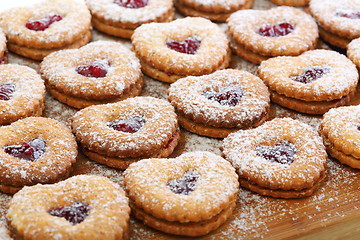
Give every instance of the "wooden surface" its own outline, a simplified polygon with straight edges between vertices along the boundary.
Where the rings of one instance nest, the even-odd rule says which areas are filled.
[[[328,175],[326,183],[312,196],[304,199],[287,200],[264,197],[246,190],[240,189],[238,203],[232,218],[214,232],[198,239],[297,239],[358,239],[360,219],[360,172],[339,164],[336,160],[328,159]],[[202,137],[182,130],[182,140],[171,157],[177,156],[184,152],[198,150],[205,150],[220,154],[221,140]],[[106,176],[112,180],[122,185],[122,171],[109,168],[88,160],[83,155],[79,154],[78,160],[75,166],[73,175],[82,174],[94,174]],[[47,96],[44,116],[54,118],[69,125],[71,116],[77,111]],[[149,228],[131,217],[130,227],[131,231],[131,239],[183,239],[183,238],[165,234]],[[278,117],[291,117],[309,124],[317,129],[321,116],[316,117],[297,113],[272,104],[271,109],[271,118]],[[144,89],[142,95],[166,99],[166,90],[169,85],[146,77]],[[3,238],[6,209],[11,196],[0,193],[0,240]],[[253,73],[257,70],[257,66],[249,63],[236,56],[232,56],[231,68],[243,69]],[[26,65],[38,70],[38,63],[15,55],[10,53],[9,62]],[[130,42],[111,37],[94,31],[93,41],[102,39],[122,42],[130,47]],[[274,6],[266,0],[255,0],[255,8],[264,9]],[[360,104],[360,95],[358,93],[350,104]]]

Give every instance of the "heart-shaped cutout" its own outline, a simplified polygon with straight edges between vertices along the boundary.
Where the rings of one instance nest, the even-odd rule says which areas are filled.
[[[258,31],[258,32],[261,36],[272,37],[279,37],[287,35],[292,32],[294,31],[295,27],[293,24],[286,22],[279,22],[281,23],[274,24],[270,24],[262,25]]]
[[[52,23],[60,21],[63,19],[62,16],[61,16],[57,14],[50,14],[40,19],[33,20],[29,20],[25,25],[28,29],[36,31],[43,31],[49,27]]]
[[[16,90],[15,85],[16,87],[15,83],[5,83],[0,85],[0,100],[10,100],[13,94]]]
[[[90,207],[87,203],[77,201],[79,202],[75,202],[69,206],[55,208],[50,210],[49,214],[53,216],[64,218],[73,225],[83,222],[88,215],[89,211],[90,211]]]
[[[188,54],[195,54],[198,49],[200,46],[201,42],[197,37],[191,36],[182,41],[172,40],[167,41],[166,44],[168,47],[169,48],[178,52]]]
[[[295,146],[291,143],[287,141],[281,141],[281,142],[273,146],[269,146],[263,145],[256,148],[255,151],[257,155],[262,157],[271,162],[275,162],[283,164],[287,164],[290,165],[294,160],[294,155],[296,154],[296,150]]]
[[[76,72],[83,76],[88,77],[101,78],[106,76],[108,72],[110,65],[109,61],[107,59],[103,60],[97,59],[96,60],[89,64],[85,65],[80,65],[75,68]]]
[[[39,137],[28,142],[24,142],[20,144],[14,145],[8,145],[3,147],[4,151],[5,152],[15,157],[30,161],[35,161],[42,156],[45,151],[46,145],[45,141]]]
[[[124,119],[111,121],[107,123],[107,127],[108,126],[118,131],[120,131],[130,133],[134,133],[140,130],[143,125],[145,124],[146,120],[141,116],[135,116],[130,118]]]
[[[168,182],[167,185],[171,191],[177,194],[181,194],[188,195],[195,190],[196,186],[196,184],[200,176],[199,175],[196,171],[188,171],[184,173],[184,174],[181,178],[177,179],[174,179]]]
[[[114,3],[115,3],[122,7],[135,9],[140,8],[142,8],[148,5],[148,1],[150,0],[115,0]]]
[[[239,86],[235,85],[231,85],[220,89],[219,91],[211,90],[203,92],[202,95],[209,99],[210,100],[215,101],[221,104],[222,105],[232,106],[236,106],[241,100],[243,95],[243,91],[242,90]]]

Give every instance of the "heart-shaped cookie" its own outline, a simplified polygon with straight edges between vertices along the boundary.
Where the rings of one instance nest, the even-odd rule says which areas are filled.
[[[47,55],[54,51],[67,48],[77,48],[82,46],[91,40],[91,16],[89,11],[84,3],[79,2],[72,0],[49,0],[27,7],[19,7],[7,10],[2,13],[0,17],[0,25],[8,37],[8,48],[15,53],[38,60],[42,60]]]
[[[26,117],[35,116],[41,116],[42,112],[44,108],[45,88],[44,82],[36,71],[28,67],[15,64],[4,64],[0,66],[0,125],[6,125]]]
[[[325,145],[329,154],[333,157],[337,159],[341,162],[350,166],[354,168],[360,169],[360,116],[360,106],[359,105],[355,106],[343,107],[332,109],[324,115],[323,119],[319,127],[319,132],[323,137]]]
[[[223,145],[223,152],[226,159],[231,162],[238,172],[240,181],[240,185],[260,194],[280,198],[299,198],[312,195],[319,187],[324,180],[326,175],[326,163],[327,155],[322,140],[316,131],[306,124],[289,118],[276,118],[254,129],[244,130],[229,134],[224,140]]]
[[[204,235],[220,226],[231,215],[236,203],[238,188],[238,182],[235,170],[228,162],[219,156],[209,152],[188,152],[176,158],[170,159],[161,159],[155,158],[143,160],[133,164],[124,172],[124,179],[125,187],[131,201],[130,205],[135,216],[148,225],[159,230],[169,233],[188,236],[197,236]]]
[[[158,22],[169,22],[173,20],[174,16],[173,0],[86,0],[86,3],[90,10],[92,15],[92,23],[95,28],[110,35],[126,38],[130,38],[136,28],[145,23]]]
[[[331,108],[341,106],[349,102],[355,91],[359,76],[355,65],[343,55],[333,51],[327,50],[315,50],[304,53],[297,57],[277,57],[262,62],[258,69],[258,75],[265,83],[271,91],[271,100],[290,109],[311,114],[322,114],[326,112]]]
[[[116,184],[105,177],[90,175],[79,175],[61,182],[50,185],[43,185],[39,184],[35,186],[25,188],[15,194],[9,205],[9,209],[6,216],[13,233],[14,239],[59,239],[59,235],[63,239],[128,239],[128,226],[130,210],[125,192]]]
[[[0,133],[2,137],[0,140],[0,191],[13,194],[19,190],[24,186],[28,186],[40,183],[53,183],[61,180],[67,177],[72,170],[72,165],[75,163],[77,155],[77,145],[74,137],[69,129],[63,124],[53,119],[37,117],[30,117],[18,121],[8,126],[0,127]]]
[[[223,69],[228,66],[230,58],[230,53],[226,36],[224,32],[215,24],[203,18],[192,18],[188,17],[183,19],[179,19],[169,23],[153,23],[143,25],[136,29],[132,38],[132,45],[135,52],[141,62],[143,72],[153,78],[166,82],[173,82],[182,77],[190,75],[202,75],[211,73],[219,69]],[[181,46],[180,42],[189,41],[194,46],[191,51]]]
[[[335,46],[342,48],[346,48],[350,41],[360,37],[360,28],[359,21],[360,17],[359,0],[344,0],[340,1],[324,0],[312,0],[310,3],[309,8],[312,15],[318,23],[320,36],[323,40]]]
[[[248,9],[253,7],[254,0],[226,0],[228,1],[218,0],[207,1],[197,0],[176,0],[174,3],[178,11],[182,14],[186,16],[197,17],[201,17],[206,18],[213,21],[225,22],[228,17],[233,13],[239,10]]]
[[[264,83],[257,77],[247,72],[233,69],[224,69],[205,76],[190,76],[179,80],[171,85],[168,91],[169,96],[169,100],[176,109],[180,125],[191,132],[206,136],[220,138],[224,138],[230,133],[240,129],[244,129],[260,125],[267,119],[270,106],[269,92]]]
[[[180,132],[178,128],[177,118],[173,107],[166,101],[151,97],[134,97],[116,103],[93,106],[84,109],[80,111],[73,117],[72,128],[83,149],[83,153],[93,160],[109,166],[124,169],[130,164],[144,158],[151,157],[166,157],[172,153],[180,138]]]
[[[310,16],[301,10],[289,7],[277,7],[267,10],[249,10],[239,11],[231,15],[227,20],[228,26],[228,31],[232,40],[230,46],[235,53],[246,60],[258,64],[270,57],[281,56],[296,56],[310,49],[314,49],[318,38],[318,29],[316,23]]]
[[[106,41],[95,41],[79,49],[65,50],[56,52],[51,54],[44,59],[40,66],[40,71],[45,81],[48,91],[58,100],[76,108],[82,108],[96,104],[104,104],[110,102],[115,102],[139,95],[142,89],[143,84],[143,80],[139,61],[133,52],[123,45],[119,43]]]

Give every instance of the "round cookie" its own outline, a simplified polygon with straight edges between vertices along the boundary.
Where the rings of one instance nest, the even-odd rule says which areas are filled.
[[[200,17],[206,18],[213,21],[225,22],[228,17],[233,13],[239,10],[248,9],[253,7],[254,0],[216,0],[212,1],[196,0],[176,0],[174,4],[179,12],[185,16]]]
[[[173,20],[174,16],[173,0],[97,0],[86,0],[86,3],[90,10],[92,15],[92,24],[97,29],[108,34],[124,38],[130,38],[136,28],[145,23],[156,22],[169,22]]]
[[[360,37],[360,26],[359,22],[360,16],[360,10],[358,6],[360,5],[360,0],[344,0],[340,1],[324,0],[311,0],[309,9],[312,15],[315,19],[319,25],[319,29],[320,37],[325,41],[329,43],[334,46],[342,48],[346,48],[351,40]]]
[[[272,2],[278,5],[283,5],[296,7],[300,7],[305,6],[309,4],[310,0],[269,0]]]
[[[318,37],[318,29],[315,21],[306,13],[298,9],[290,7],[278,7],[267,10],[247,10],[239,11],[233,14],[227,19],[228,27],[228,32],[231,39],[230,46],[235,53],[246,60],[259,65],[262,61],[272,57],[281,56],[296,56],[308,50],[314,49],[316,45]]]
[[[223,141],[223,152],[226,159],[231,162],[236,169],[240,180],[240,185],[260,194],[277,198],[299,198],[312,195],[319,187],[324,180],[326,175],[326,163],[327,155],[321,139],[317,132],[307,125],[299,121],[288,118],[277,118],[265,123],[258,128],[247,130],[241,130],[231,134]]]
[[[28,67],[15,64],[1,64],[0,67],[0,125],[6,125],[16,121],[22,118],[33,116],[41,116],[44,108],[45,88],[44,82],[36,71]]]
[[[196,18],[186,17],[188,18],[178,19],[169,23],[155,23],[145,24],[136,29],[132,37],[132,43],[133,49],[141,62],[143,72],[147,75],[158,80],[170,83],[174,82],[178,79],[186,76],[193,75],[198,76],[211,73],[219,69],[224,69],[229,65],[230,57],[230,52],[227,39],[225,33],[215,24],[203,18]]]
[[[3,12],[0,17],[0,26],[4,31],[8,38],[8,49],[20,55],[37,60],[41,60],[50,53],[61,49],[76,48],[83,46],[91,40],[91,15],[85,4],[74,0],[46,0],[46,1],[27,7],[20,7],[7,10]]]
[[[238,70],[227,69],[214,72],[214,73],[198,77],[192,76],[180,79],[171,85],[168,91],[169,100],[176,110],[179,122],[182,127],[192,132],[209,137],[222,138],[226,137],[230,133],[242,129],[253,127],[260,125],[267,119],[270,106],[270,102],[269,91],[263,82],[257,77],[247,72]]]
[[[352,60],[359,69],[360,69],[360,38],[359,38],[352,41],[351,42],[347,47],[347,54],[348,58]]]
[[[39,184],[31,187],[26,187],[14,195],[9,205],[9,209],[6,216],[14,238],[27,240],[34,239],[63,239],[84,240],[88,239],[95,240],[105,239],[109,240],[128,239],[128,226],[130,210],[125,192],[116,184],[112,182],[107,178],[93,175],[79,175],[58,183],[50,185],[43,185]]]
[[[101,104],[120,101],[130,97],[138,96],[142,90],[143,80],[139,62],[134,53],[120,43],[105,41],[95,41],[79,49],[65,50],[52,53],[44,59],[40,66],[40,71],[45,81],[48,91],[58,100],[70,106],[77,108],[84,108],[96,104]]]
[[[222,224],[231,216],[236,204],[239,183],[235,170],[229,163],[219,156],[209,152],[189,152],[173,159],[159,159],[155,158],[143,160],[130,165],[128,169],[124,172],[124,178],[125,188],[130,199],[130,205],[135,216],[149,226],[164,232],[178,235],[191,236],[199,236],[204,235],[216,229]]]
[[[151,97],[134,97],[116,103],[93,106],[91,106],[80,111],[74,116],[72,124],[72,129],[81,145],[83,153],[91,159],[97,162],[116,168],[126,169],[128,165],[141,159],[149,157],[166,157],[172,153],[177,144],[180,137],[176,115],[172,106],[166,101]]]
[[[322,136],[329,155],[337,159],[342,163],[354,168],[360,169],[360,147],[359,149],[360,141],[359,143],[360,135],[360,106],[341,107],[340,108],[332,109],[324,115],[323,119],[319,127],[319,131]]]
[[[8,62],[7,46],[6,44],[7,42],[5,34],[1,28],[0,31],[0,64],[4,64]]]
[[[30,186],[39,183],[54,183],[66,178],[72,170],[72,165],[75,163],[77,155],[77,145],[75,139],[70,130],[63,124],[55,120],[49,118],[35,117],[30,117],[15,122],[8,126],[0,127],[0,136],[3,136],[0,140],[0,191],[13,194],[18,191],[24,186]]]
[[[258,69],[258,75],[270,89],[272,101],[288,108],[301,112],[311,114],[323,114],[332,108],[344,105],[348,103],[355,92],[359,77],[356,67],[352,62],[343,55],[333,51],[327,50],[312,50],[304,53],[297,57],[276,57],[262,62]]]

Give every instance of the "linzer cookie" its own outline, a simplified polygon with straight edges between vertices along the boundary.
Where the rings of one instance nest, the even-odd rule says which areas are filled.
[[[136,28],[145,23],[156,22],[169,22],[173,20],[174,17],[173,0],[86,0],[86,3],[90,10],[92,15],[92,24],[97,29],[108,34],[124,38],[130,38]]]
[[[263,123],[267,119],[270,106],[270,95],[268,90],[264,83],[257,77],[245,71],[226,69],[228,70],[221,70],[211,74],[198,77],[192,76],[180,79],[175,83],[171,84],[168,93],[171,104],[175,107],[180,125],[190,131],[201,135],[218,138],[224,138],[230,133],[238,130],[257,126]]]
[[[34,116],[41,116],[42,112],[44,108],[45,88],[44,82],[36,71],[28,67],[15,64],[5,64],[0,66],[0,125],[6,125],[25,117]]]
[[[72,0],[48,0],[28,7],[20,7],[7,10],[0,14],[0,26],[4,31],[8,38],[8,46],[9,50],[23,56],[37,60],[41,60],[50,53],[61,49],[78,48],[88,43],[91,39],[91,15],[85,4],[81,2]]]
[[[276,118],[273,120],[265,123],[259,127],[249,130],[241,130],[231,134],[223,141],[223,152],[227,160],[231,162],[236,169],[239,176],[241,186],[260,194],[277,198],[298,198],[310,196],[318,189],[325,179],[326,175],[326,163],[327,155],[322,140],[315,130],[308,125],[299,121],[288,118]]]
[[[252,8],[254,0],[215,0],[211,1],[201,0],[176,0],[175,5],[178,11],[184,15],[188,16],[197,17],[201,17],[209,19],[214,21],[225,22],[228,17],[234,12],[239,10]]]
[[[347,55],[356,65],[360,70],[360,38],[359,38],[352,41],[351,42],[347,47]]]
[[[89,44],[79,49],[64,50],[52,53],[44,59],[40,66],[40,71],[46,83],[47,89],[52,96],[62,102],[70,106],[77,108],[83,108],[91,105],[115,102],[139,95],[142,89],[143,80],[139,62],[134,53],[120,43],[104,41],[97,41]]]
[[[130,205],[134,216],[153,228],[168,233],[193,237],[204,235],[216,229],[222,224],[231,216],[236,204],[238,189],[239,185],[237,176],[234,169],[231,164],[219,156],[209,152],[189,152],[173,159],[159,159],[155,158],[143,160],[133,164],[124,172],[124,178],[125,188],[130,199]]]
[[[93,175],[79,175],[58,183],[50,185],[43,185],[39,184],[35,186],[25,188],[15,194],[9,205],[9,209],[6,216],[10,228],[14,239],[22,239],[26,240],[39,239],[56,239],[63,240],[67,239],[80,240],[101,240],[99,239],[113,240],[128,239],[128,226],[130,210],[125,192],[116,184],[112,182],[107,178]]]
[[[300,7],[305,6],[309,4],[310,0],[269,0],[272,2],[278,5],[283,5],[296,7]]]
[[[8,126],[0,127],[0,164],[0,191],[7,193],[15,193],[24,186],[30,186],[39,183],[52,183],[57,182],[67,177],[72,170],[72,165],[75,163],[77,155],[77,145],[75,139],[70,130],[63,124],[53,119],[37,117],[30,117],[15,122]]]
[[[298,9],[290,7],[277,7],[267,10],[245,10],[239,11],[233,14],[227,19],[228,27],[228,31],[231,39],[230,46],[235,53],[246,60],[259,65],[262,61],[272,57],[281,56],[296,56],[304,52],[315,48],[318,37],[318,29],[316,23],[311,16]]]
[[[320,37],[325,41],[329,43],[334,46],[342,48],[346,48],[351,40],[360,37],[360,0],[344,0],[340,1],[324,0],[312,0],[310,3],[310,11],[312,15],[315,19],[319,25],[319,29]]]
[[[183,19],[179,19],[169,23],[155,23],[145,24],[136,29],[132,38],[132,45],[135,52],[141,62],[143,72],[147,75],[158,80],[170,83],[174,82],[180,78],[191,75],[197,76],[211,73],[219,69],[224,69],[229,65],[230,57],[230,52],[227,39],[225,33],[215,24],[208,20],[201,18],[192,18],[188,17]]]
[[[323,138],[324,143],[329,154],[331,156],[337,159],[342,163],[354,168],[360,169],[360,106],[341,107],[340,108],[332,109],[324,115],[324,117],[319,127],[319,131]]]
[[[0,28],[0,64],[3,64],[8,62],[7,50],[6,41],[7,43],[6,37],[3,31]]]
[[[128,165],[141,159],[151,157],[166,157],[172,153],[178,142],[180,135],[176,115],[172,106],[166,101],[151,97],[134,97],[115,103],[95,106],[91,106],[80,111],[74,116],[72,124],[72,129],[81,145],[83,153],[91,159],[97,162],[116,168],[126,169]]]
[[[311,114],[322,114],[326,112],[331,108],[342,106],[348,103],[355,92],[359,77],[356,67],[348,58],[334,51],[326,50],[312,50],[304,53],[297,57],[277,57],[262,62],[258,70],[258,75],[265,83],[269,87],[271,94],[271,100],[276,103],[285,107],[301,112]]]

